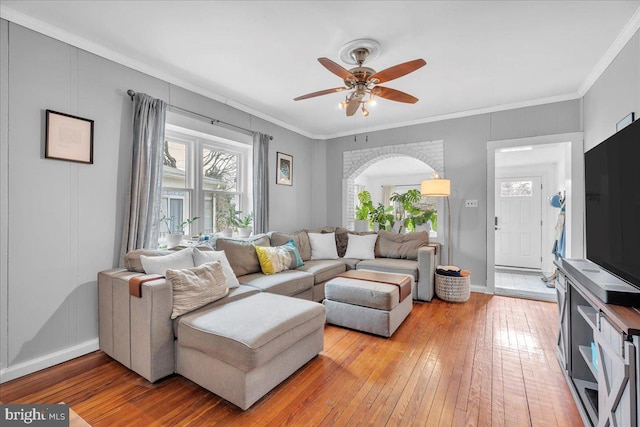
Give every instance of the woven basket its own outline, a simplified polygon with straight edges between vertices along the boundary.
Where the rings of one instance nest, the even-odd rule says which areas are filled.
[[[435,274],[435,293],[440,299],[451,302],[464,302],[468,300],[470,296],[470,273],[463,270],[463,274],[468,273],[466,276],[458,277],[454,277]]]

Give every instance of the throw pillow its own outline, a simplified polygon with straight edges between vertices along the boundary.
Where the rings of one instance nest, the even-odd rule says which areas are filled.
[[[164,256],[169,254],[176,253],[174,251],[151,249],[138,249],[129,252],[124,256],[123,260],[123,264],[126,269],[133,272],[137,272],[144,273],[145,271],[140,260],[140,256],[143,255],[151,257],[156,256]]]
[[[181,315],[192,311],[209,303],[225,297],[228,293],[228,289],[226,285],[226,278],[219,260],[199,266],[187,269],[182,269],[178,270],[170,269],[166,271],[166,277],[173,289],[173,306],[171,319],[174,319]]]
[[[409,259],[416,260],[418,255],[418,248],[429,245],[429,237],[428,233],[424,231],[401,234],[380,230],[375,249],[375,255],[378,257],[390,258]]]
[[[365,259],[375,259],[374,248],[378,237],[376,234],[364,235],[348,234],[348,244],[344,258]]]
[[[227,287],[231,289],[239,286],[239,282],[233,271],[233,270],[226,256],[224,251],[201,250],[197,248],[193,249],[194,266],[199,266],[203,264],[215,261],[219,261],[222,267],[226,280]]]
[[[170,254],[162,256],[152,256],[140,255],[140,260],[146,274],[158,274],[164,276],[167,270],[172,269],[186,269],[195,267],[192,254],[192,248],[187,248]]]
[[[329,233],[308,233],[311,249],[311,260],[322,259],[338,259],[338,256],[335,238],[335,232]]]
[[[224,250],[227,258],[231,266],[236,277],[240,277],[249,274],[261,272],[261,267],[255,251],[255,246],[266,246],[270,245],[270,240],[268,236],[264,235],[260,235],[249,239],[244,239],[220,238],[216,239],[216,250]]]
[[[255,248],[261,267],[263,274],[268,275],[290,269],[295,269],[303,264],[297,249],[293,241],[290,241],[284,245],[273,247],[256,246]]]

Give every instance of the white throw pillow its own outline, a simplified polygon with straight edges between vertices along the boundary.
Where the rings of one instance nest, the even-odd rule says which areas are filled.
[[[335,233],[308,233],[311,249],[311,260],[322,259],[338,259],[337,248],[335,238]]]
[[[202,251],[197,248],[193,249],[193,258],[195,266],[199,266],[203,264],[215,261],[219,261],[222,267],[226,280],[227,287],[231,289],[239,286],[239,282],[233,271],[233,270],[226,256],[224,251]]]
[[[166,271],[166,278],[173,288],[173,305],[171,319],[192,311],[209,303],[225,297],[228,293],[228,288],[226,285],[226,279],[222,268],[220,262],[216,261],[188,269],[170,269]]]
[[[378,235],[376,234],[362,235],[348,234],[348,246],[344,258],[351,258],[364,260],[365,259],[375,259],[374,250],[375,245]]]
[[[192,248],[187,248],[171,254],[162,256],[149,256],[141,255],[140,258],[143,268],[146,274],[158,274],[164,276],[167,270],[172,269],[186,269],[195,267],[192,254]]]

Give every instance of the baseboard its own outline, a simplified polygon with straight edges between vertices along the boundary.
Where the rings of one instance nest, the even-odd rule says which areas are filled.
[[[491,294],[486,286],[476,285],[470,285],[470,290],[471,292],[487,294]]]
[[[0,384],[61,363],[97,350],[99,349],[99,340],[96,338],[62,350],[52,353],[24,362],[0,370]]]

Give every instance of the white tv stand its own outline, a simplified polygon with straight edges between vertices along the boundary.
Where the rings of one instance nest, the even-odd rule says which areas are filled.
[[[589,262],[584,260],[563,259],[556,262],[557,270],[556,290],[558,299],[559,329],[557,347],[557,356],[584,422],[588,426],[638,426],[639,394],[638,390],[640,367],[639,363],[640,335],[640,310],[632,307],[604,303],[598,296],[599,289],[593,289],[593,281],[605,283],[609,286],[628,285]]]

